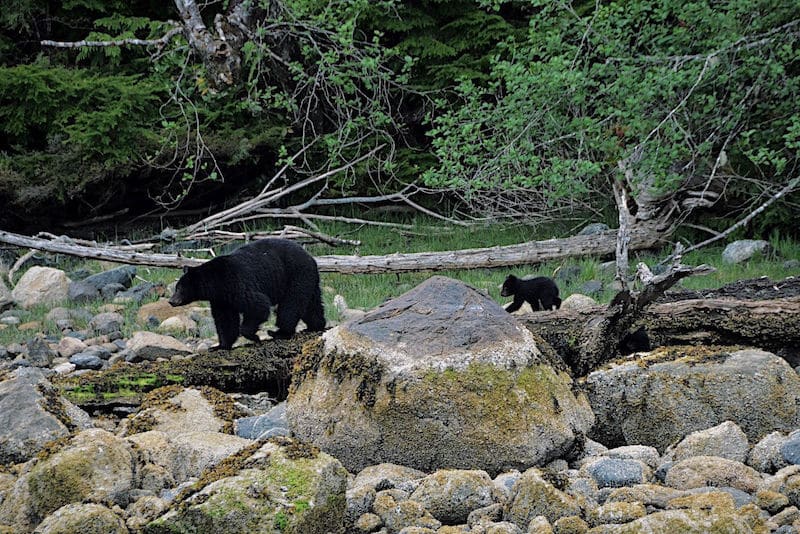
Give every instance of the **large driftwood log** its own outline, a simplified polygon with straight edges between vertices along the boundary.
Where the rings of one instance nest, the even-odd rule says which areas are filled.
[[[616,245],[616,231],[611,230],[598,234],[529,242],[513,245],[443,252],[401,253],[379,256],[333,255],[315,257],[320,271],[354,274],[431,271],[523,265],[529,265],[562,258],[609,255],[614,253]],[[92,247],[71,242],[67,239],[54,240],[31,237],[0,230],[0,242],[22,247],[87,258],[130,264],[177,268],[200,265],[205,260],[166,254],[140,253],[120,250],[110,247]],[[636,225],[630,228],[630,248],[636,250],[652,248],[660,245],[664,237],[663,230],[654,221]]]
[[[645,326],[653,347],[681,344],[713,344],[754,346],[775,352],[795,363],[800,354],[800,299],[794,291],[790,291],[794,296],[764,300],[749,300],[730,298],[712,298],[681,300],[672,302],[656,303],[645,309],[635,326]],[[539,312],[524,314],[519,317],[530,330],[544,338],[563,357],[577,375],[584,375],[600,362],[586,360],[579,343],[588,325],[599,320],[608,309],[604,306],[597,306],[578,311],[564,309],[548,312]],[[602,358],[607,360],[619,355],[619,349],[613,346]]]

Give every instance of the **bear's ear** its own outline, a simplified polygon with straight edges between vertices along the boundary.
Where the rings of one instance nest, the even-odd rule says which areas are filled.
[[[188,265],[184,265],[183,269],[183,273],[185,274],[189,272],[190,268]]]

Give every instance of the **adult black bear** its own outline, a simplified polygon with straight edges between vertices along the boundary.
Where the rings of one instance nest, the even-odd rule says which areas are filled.
[[[534,311],[543,310],[552,310],[553,306],[559,308],[561,304],[558,288],[553,279],[546,277],[538,277],[530,279],[520,279],[513,275],[509,275],[503,283],[501,291],[501,296],[514,296],[513,302],[504,309],[510,313],[519,309],[526,300],[529,303]]]
[[[185,268],[183,276],[178,280],[174,294],[169,301],[174,307],[199,300],[209,300],[219,340],[219,349],[230,349],[240,334],[251,341],[259,341],[256,331],[269,317],[271,306],[277,306],[276,319],[277,330],[269,332],[272,337],[289,338],[294,334],[297,323],[302,318],[310,331],[322,331],[325,324],[318,269],[315,260],[299,244],[283,239],[264,239],[243,246],[228,255],[217,257],[197,267]]]

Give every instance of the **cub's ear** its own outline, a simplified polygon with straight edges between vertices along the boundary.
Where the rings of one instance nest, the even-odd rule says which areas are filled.
[[[189,273],[190,267],[187,265],[185,265],[183,268],[183,272],[185,275],[188,271]]]

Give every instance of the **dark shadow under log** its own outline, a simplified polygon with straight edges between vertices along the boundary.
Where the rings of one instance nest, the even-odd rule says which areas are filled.
[[[668,293],[663,299],[669,302],[656,302],[643,311],[631,327],[645,326],[653,347],[671,345],[696,344],[748,345],[771,351],[783,357],[793,365],[800,363],[800,280],[791,278],[778,282],[761,279],[737,282],[719,289],[704,291],[700,295],[708,294],[710,298],[696,298],[698,293],[685,291]],[[538,312],[521,315],[520,319],[535,333],[543,337],[564,359],[577,376],[585,375],[601,363],[620,355],[616,349],[622,337],[604,340],[604,353],[599,355],[600,361],[587,359],[580,342],[585,339],[585,332],[597,326],[610,311],[607,306],[598,306],[579,311],[562,309],[550,312]],[[589,353],[590,358],[598,357],[598,353]],[[679,299],[683,295],[690,298]]]

